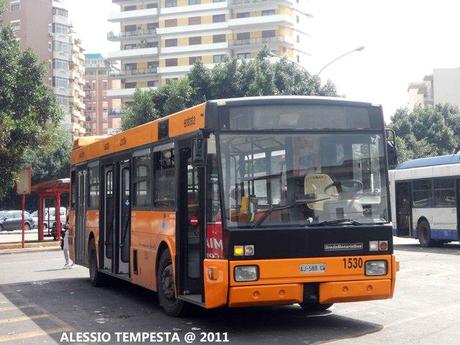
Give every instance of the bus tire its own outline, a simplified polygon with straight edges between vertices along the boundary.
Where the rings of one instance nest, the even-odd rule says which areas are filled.
[[[326,304],[317,303],[311,302],[304,302],[299,304],[304,311],[309,312],[315,312],[328,310],[333,304],[332,303]]]
[[[159,303],[167,315],[175,317],[179,317],[186,314],[188,307],[187,303],[176,298],[176,289],[172,259],[167,249],[161,255],[159,261],[157,273],[157,287]]]
[[[431,247],[435,245],[435,241],[431,239],[431,232],[429,223],[425,220],[421,220],[423,221],[420,221],[417,227],[417,233],[420,244],[423,247]]]
[[[105,275],[99,271],[97,264],[97,257],[94,239],[90,239],[89,252],[89,269],[90,281],[92,285],[96,287],[100,287],[105,285],[106,279]]]

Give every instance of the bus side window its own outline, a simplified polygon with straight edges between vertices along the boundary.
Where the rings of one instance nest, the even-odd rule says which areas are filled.
[[[135,153],[133,158],[134,166],[134,184],[134,206],[141,207],[146,207],[151,205],[151,173],[151,169],[150,150],[144,150]]]
[[[174,148],[171,146],[163,150],[154,152],[154,206],[160,208],[173,209],[175,205],[175,163]]]

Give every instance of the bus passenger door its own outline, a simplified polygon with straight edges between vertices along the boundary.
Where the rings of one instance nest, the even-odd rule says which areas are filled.
[[[397,232],[397,236],[402,237],[413,237],[412,230],[412,213],[411,182],[398,182],[395,184],[396,196],[396,216]]]
[[[86,201],[87,195],[86,191],[87,177],[87,172],[86,168],[77,170],[77,190],[76,213],[76,228],[74,240],[75,242],[75,264],[86,265],[86,241],[85,237],[86,233],[85,229],[86,227]]]
[[[117,232],[116,241],[116,246],[118,253],[118,274],[129,274],[130,237],[130,218],[131,210],[130,187],[130,164],[129,160],[119,162],[119,185],[118,183],[119,192],[117,196],[118,212]]]
[[[114,228],[114,171],[112,165],[104,166],[104,182],[103,207],[103,234],[104,252],[103,269],[110,271],[112,271],[113,265],[113,258]]]
[[[203,193],[204,189],[204,168],[197,168],[192,165],[192,157],[191,140],[183,141],[179,146],[179,162],[178,218],[177,239],[179,244],[176,248],[180,248],[178,277],[179,285],[179,295],[184,299],[190,302],[199,304],[203,302],[203,274],[204,244],[204,197]]]

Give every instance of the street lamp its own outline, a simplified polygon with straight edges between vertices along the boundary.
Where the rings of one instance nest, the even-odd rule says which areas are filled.
[[[338,60],[350,54],[364,50],[366,48],[363,46],[359,46],[361,47],[356,48],[341,55],[335,58],[322,67],[317,74],[317,76],[319,76],[323,70]]]

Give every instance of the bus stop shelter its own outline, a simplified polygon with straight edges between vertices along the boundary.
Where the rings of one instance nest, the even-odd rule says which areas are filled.
[[[55,199],[55,212],[56,232],[56,236],[59,241],[61,238],[62,226],[60,217],[61,199],[62,194],[66,193],[70,193],[70,178],[63,178],[65,179],[52,180],[39,183],[32,186],[32,192],[38,193],[38,240],[43,242],[44,238],[44,203],[45,199]]]

